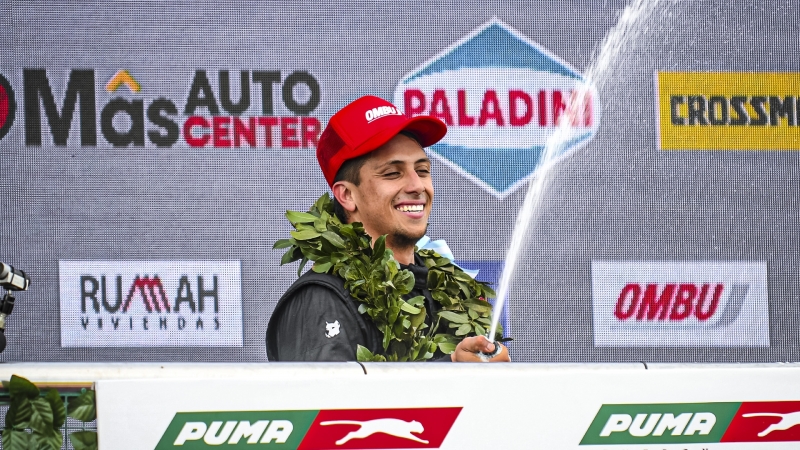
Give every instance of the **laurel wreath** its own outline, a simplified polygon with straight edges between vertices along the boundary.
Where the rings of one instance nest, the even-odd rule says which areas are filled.
[[[370,247],[371,239],[360,223],[344,224],[334,215],[332,199],[326,192],[312,206],[308,212],[286,211],[286,217],[294,228],[289,239],[277,240],[273,249],[288,249],[281,259],[281,265],[300,260],[299,277],[308,261],[313,261],[312,271],[333,274],[344,280],[344,286],[359,303],[358,311],[369,316],[383,335],[382,346],[384,352],[375,354],[359,344],[356,354],[358,361],[423,361],[432,358],[437,349],[446,354],[452,353],[460,340],[467,336],[486,335],[491,323],[492,306],[486,299],[495,297],[495,292],[485,283],[476,281],[448,259],[431,250],[416,250],[428,270],[427,286],[433,299],[442,306],[430,328],[425,322],[426,313],[424,296],[403,299],[413,290],[415,282],[414,275],[408,270],[402,269],[390,250],[385,247],[386,235],[379,237]],[[497,339],[502,336],[502,330],[498,330]]]

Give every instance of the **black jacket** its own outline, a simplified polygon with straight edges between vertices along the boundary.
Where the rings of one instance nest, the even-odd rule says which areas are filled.
[[[382,353],[382,334],[368,316],[358,312],[359,302],[345,290],[343,280],[337,276],[309,271],[297,280],[280,299],[269,321],[266,336],[267,357],[271,361],[355,361],[357,345],[362,345],[375,354]],[[415,286],[407,298],[422,295],[426,298],[427,324],[432,327],[433,319],[440,308],[438,302],[434,302],[427,287],[427,268],[418,261],[419,265],[401,266],[415,274]],[[450,357],[437,352],[434,358],[449,362]]]

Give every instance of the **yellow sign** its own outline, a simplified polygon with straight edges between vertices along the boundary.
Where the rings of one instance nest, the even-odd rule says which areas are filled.
[[[800,73],[721,73],[661,72],[656,74],[656,88],[659,128],[659,147],[663,150],[800,150]]]
[[[124,84],[133,92],[138,93],[141,89],[140,85],[133,77],[128,71],[123,69],[118,71],[108,82],[105,89],[109,92],[113,92],[117,90],[120,85]]]

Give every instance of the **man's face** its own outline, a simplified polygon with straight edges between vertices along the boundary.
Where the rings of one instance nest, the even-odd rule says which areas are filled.
[[[430,161],[421,146],[414,140],[404,135],[397,135],[391,140],[371,153],[360,171],[360,185],[352,187],[356,209],[351,214],[351,222],[362,222],[367,233],[374,239],[387,233],[387,245],[391,248],[412,246],[425,234],[434,194],[430,170]]]

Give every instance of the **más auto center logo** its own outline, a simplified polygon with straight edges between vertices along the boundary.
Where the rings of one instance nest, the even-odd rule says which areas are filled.
[[[176,413],[157,445],[156,450],[175,449],[203,449],[234,445],[257,448],[277,448],[311,450],[332,449],[383,449],[440,448],[462,408],[457,406],[436,408],[368,409],[266,411],[184,412]]]
[[[580,73],[565,62],[505,23],[495,19],[480,27],[458,42],[405,76],[396,87],[393,101],[410,116],[428,114],[437,117],[448,125],[448,132],[442,141],[431,147],[433,153],[449,165],[497,197],[504,197],[532,175],[540,165],[548,140],[559,130],[557,154],[563,154],[588,142],[598,128],[597,94]]]
[[[770,346],[766,262],[670,262],[648,261],[592,261],[592,287],[594,330],[594,342],[596,346],[732,346],[765,347]]]
[[[15,98],[14,93],[8,80],[0,73],[0,139],[2,139],[9,131],[14,121],[16,108]]]
[[[74,69],[65,74],[37,68],[23,70],[25,145],[40,146],[50,140],[45,137],[48,133],[56,146],[66,146],[71,140],[83,146],[97,146],[99,135],[113,147],[143,147],[147,145],[170,147],[181,141],[191,147],[236,148],[282,148],[286,149],[315,148],[322,128],[319,119],[311,115],[321,102],[321,89],[314,75],[305,71],[220,70],[215,73],[197,69],[187,80],[187,94],[181,98],[172,98],[158,93],[160,89],[172,88],[169,83],[137,78],[132,70],[122,69],[112,73],[90,69]],[[108,81],[98,86],[107,77]]]
[[[767,402],[740,402],[653,404],[614,404],[602,405],[582,439],[579,445],[641,445],[656,446],[674,444],[800,442],[800,401],[771,401]]]

